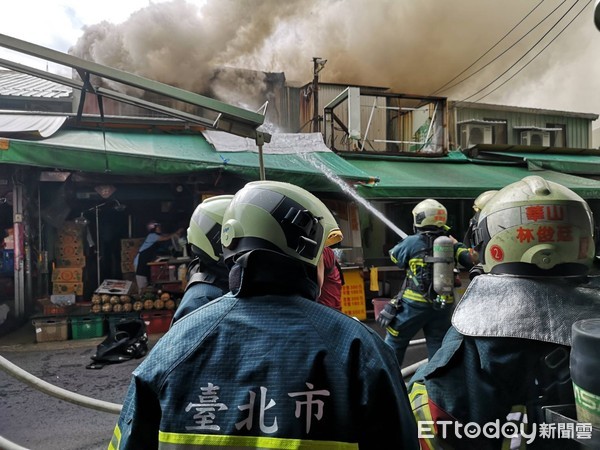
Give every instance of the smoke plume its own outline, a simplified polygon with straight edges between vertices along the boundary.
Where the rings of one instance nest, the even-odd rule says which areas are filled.
[[[518,70],[555,36],[586,2],[575,0],[550,0],[541,5],[504,41],[450,86],[497,57],[496,61],[470,78],[446,91],[437,91],[487,51],[536,6],[537,1],[509,0],[463,0],[456,2],[433,0],[406,1],[396,0],[208,0],[201,9],[182,0],[176,0],[166,3],[154,3],[134,13],[124,23],[114,24],[103,22],[86,28],[84,34],[71,50],[72,54],[198,93],[209,93],[224,101],[256,108],[266,100],[264,80],[259,77],[248,79],[220,69],[230,67],[284,73],[286,80],[307,83],[312,80],[312,57],[321,57],[329,61],[319,75],[321,82],[386,87],[397,93],[436,94],[454,99],[583,112],[600,112],[600,58],[600,36],[593,24],[591,3],[553,43],[516,76],[491,94],[485,95]],[[496,83],[478,93],[520,58],[521,62]],[[556,6],[557,12],[535,30],[530,31]],[[573,10],[550,32],[550,27],[574,4]],[[536,47],[532,47],[547,31],[549,35]],[[529,35],[517,44],[517,39],[529,31]]]

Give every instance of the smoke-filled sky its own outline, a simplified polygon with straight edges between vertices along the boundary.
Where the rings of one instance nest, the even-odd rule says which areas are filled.
[[[202,92],[207,89],[215,68],[226,66],[285,73],[286,80],[304,84],[312,81],[313,57],[328,59],[319,76],[325,82],[388,87],[396,93],[435,94],[453,99],[600,114],[600,33],[593,25],[593,0],[583,0],[307,0],[175,0],[171,1],[109,0],[94,2],[75,0],[22,0],[3,5],[1,33],[187,89]],[[252,87],[239,85],[217,91],[222,100],[236,104],[236,94]],[[0,48],[0,57],[21,62],[20,56]],[[460,74],[483,56],[481,60],[457,78]],[[60,71],[50,65],[49,70]]]

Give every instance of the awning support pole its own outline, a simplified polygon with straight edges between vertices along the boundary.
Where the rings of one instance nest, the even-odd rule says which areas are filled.
[[[263,155],[263,146],[265,142],[265,137],[263,133],[257,130],[255,140],[257,147],[258,145],[259,167],[259,176],[261,181],[266,180],[266,176],[265,171]]]

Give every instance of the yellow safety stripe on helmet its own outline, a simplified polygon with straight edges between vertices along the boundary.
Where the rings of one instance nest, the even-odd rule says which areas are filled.
[[[323,450],[332,449],[339,450],[354,449],[358,449],[358,444],[345,442],[325,441],[279,438],[260,436],[240,436],[182,433],[176,433],[159,431],[159,450],[174,450],[181,446],[196,445],[200,446],[223,447],[273,449],[298,448]]]
[[[409,399],[415,419],[418,426],[421,421],[430,423],[433,427],[433,420],[429,406],[428,400],[428,394],[425,385],[415,382],[409,394]],[[433,450],[437,448],[441,448],[434,438],[428,438],[420,437],[419,439],[421,446],[421,450]]]
[[[118,449],[120,445],[121,435],[121,431],[118,425],[118,423],[115,427],[110,443],[109,442],[108,450],[118,450]]]

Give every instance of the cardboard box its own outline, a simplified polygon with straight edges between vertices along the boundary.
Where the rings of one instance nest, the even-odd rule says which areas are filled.
[[[126,295],[130,293],[132,285],[132,282],[127,280],[119,280],[105,279],[102,283],[97,289],[95,293],[101,294],[122,295]]]
[[[86,258],[83,256],[79,256],[77,257],[71,257],[57,258],[57,267],[63,268],[76,267],[81,268],[85,267],[86,263]]]
[[[69,283],[61,283],[57,282],[53,284],[53,294],[68,294],[83,295],[83,282]]]
[[[69,283],[82,282],[83,278],[83,268],[76,268],[56,267],[52,272],[52,282]]]
[[[83,246],[83,242],[81,236],[78,234],[60,234],[58,237],[59,246],[74,246],[81,247]]]
[[[58,258],[63,259],[68,258],[66,259],[79,258],[84,257],[83,245],[66,245],[62,246],[58,246],[57,250]]]
[[[48,316],[63,316],[67,315],[70,309],[68,305],[61,305],[53,303],[50,298],[42,298],[37,300],[40,306],[41,306],[43,315]]]
[[[125,273],[136,272],[133,264],[134,258],[136,257],[139,248],[145,239],[146,238],[138,238],[134,239],[121,239],[121,271]]]

